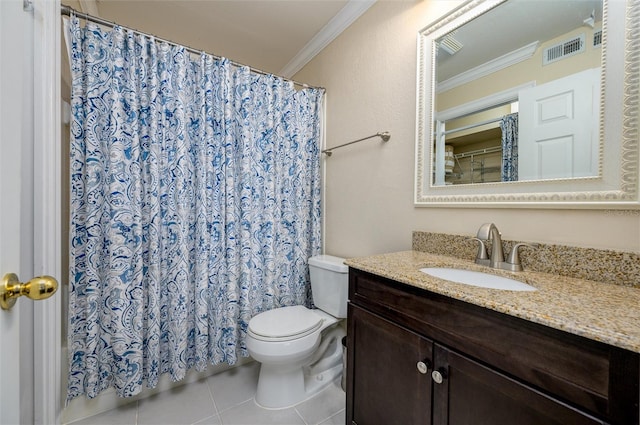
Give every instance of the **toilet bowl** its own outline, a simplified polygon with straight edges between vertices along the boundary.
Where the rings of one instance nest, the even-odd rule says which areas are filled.
[[[311,397],[332,382],[339,378],[342,371],[342,339],[346,334],[339,321],[346,317],[348,274],[342,258],[325,255],[309,258],[311,281],[314,303],[317,308],[311,309],[301,306],[291,306],[278,308],[258,314],[250,320],[246,340],[247,349],[250,355],[261,364],[255,399],[256,403],[265,408],[277,409],[290,407]]]

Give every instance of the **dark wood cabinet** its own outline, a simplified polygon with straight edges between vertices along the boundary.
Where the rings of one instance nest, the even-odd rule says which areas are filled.
[[[347,383],[347,423],[360,425],[423,424],[448,425],[525,425],[638,424],[640,362],[637,354],[426,291],[351,268],[350,277]]]
[[[358,360],[353,365],[352,369],[354,402],[353,421],[359,424],[416,424],[429,423],[431,408],[431,377],[432,341],[418,335],[357,307],[351,306],[349,313],[356,336],[352,349]],[[427,369],[421,374],[417,368],[417,363],[422,361]],[[369,391],[376,388],[381,391]]]
[[[508,425],[514,424],[523,425],[590,425],[606,423],[587,414],[499,372],[468,358],[461,354],[436,344],[434,362],[435,368],[446,375],[439,384],[434,382],[433,425],[461,425],[465,424]]]

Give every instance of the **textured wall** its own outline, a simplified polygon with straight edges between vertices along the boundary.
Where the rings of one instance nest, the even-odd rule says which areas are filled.
[[[518,209],[494,208],[415,208],[413,202],[416,65],[416,32],[460,3],[456,1],[437,0],[409,1],[386,1],[380,0],[296,75],[294,79],[327,88],[327,146],[333,146],[382,131],[391,131],[392,139],[385,144],[375,139],[338,150],[326,162],[326,229],[325,248],[327,253],[349,257],[411,249],[412,230],[468,235],[474,235],[481,224],[488,221],[496,223],[505,239],[531,241],[606,249],[640,252],[640,215],[638,211]]]

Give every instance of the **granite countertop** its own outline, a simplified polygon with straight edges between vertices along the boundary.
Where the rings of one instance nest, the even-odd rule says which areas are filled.
[[[348,266],[398,281],[416,287],[503,313],[635,352],[640,354],[640,292],[638,288],[628,287],[532,271],[508,272],[478,265],[468,260],[416,251],[404,251],[394,253],[349,259],[345,261]],[[433,277],[419,271],[423,267],[453,267],[490,273],[515,279],[536,287],[537,291],[524,292],[489,289],[460,284]]]

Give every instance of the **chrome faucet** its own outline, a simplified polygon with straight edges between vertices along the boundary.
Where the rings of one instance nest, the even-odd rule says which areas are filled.
[[[477,233],[477,238],[486,241],[491,241],[492,244],[491,249],[491,253],[489,265],[493,268],[500,268],[500,264],[504,262],[504,256],[502,242],[500,233],[497,228],[493,223],[484,223],[479,229]]]
[[[501,235],[494,223],[486,223],[479,227],[476,238],[471,238],[479,243],[478,250],[475,261],[478,264],[484,265],[495,268],[511,271],[522,271],[523,269],[519,259],[519,248],[522,246],[536,248],[540,245],[533,243],[518,243],[513,246],[506,262],[504,259],[504,253],[502,244]],[[491,255],[487,255],[486,244],[487,241],[491,241]]]

